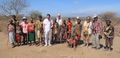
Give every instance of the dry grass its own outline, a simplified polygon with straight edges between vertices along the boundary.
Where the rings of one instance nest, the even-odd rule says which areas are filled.
[[[75,49],[69,48],[66,46],[66,43],[62,44],[57,44],[50,47],[46,47],[40,46],[39,47],[35,46],[31,46],[25,45],[27,46],[22,46],[14,48],[10,48],[8,43],[7,36],[7,30],[6,32],[7,21],[9,20],[5,19],[0,19],[0,27],[2,30],[2,32],[0,32],[0,58],[120,58],[120,40],[118,34],[120,34],[120,23],[119,25],[118,21],[114,21],[117,22],[114,24],[117,24],[113,27],[115,27],[115,37],[113,47],[114,48],[113,51],[109,52],[111,51],[105,51],[103,48],[99,50],[93,49],[90,47],[83,47],[79,46]],[[105,40],[103,39],[101,39],[101,44],[103,44],[104,46]]]

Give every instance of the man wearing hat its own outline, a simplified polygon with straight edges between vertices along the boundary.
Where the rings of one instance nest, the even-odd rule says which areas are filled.
[[[23,35],[22,33],[23,37],[23,44],[27,44],[27,40],[29,39],[27,39],[28,27],[27,19],[28,18],[24,17],[22,19],[22,23],[21,21],[20,26],[22,27],[22,31]]]
[[[62,19],[61,15],[60,14],[59,12],[56,18],[56,22],[58,23],[58,32],[59,34],[57,35],[61,35],[59,37],[61,43],[62,37],[62,29],[61,31],[62,26],[61,28],[63,22]]]
[[[99,16],[94,16],[93,25],[92,23],[93,27],[92,29],[93,37],[93,41],[92,45],[93,43],[93,48],[100,49],[100,39],[102,38],[101,33],[102,32],[104,31],[102,31],[103,29],[102,21],[97,17]]]

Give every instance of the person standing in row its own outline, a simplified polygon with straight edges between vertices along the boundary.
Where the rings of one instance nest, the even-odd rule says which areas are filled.
[[[109,51],[113,50],[112,45],[113,45],[114,33],[114,28],[111,24],[111,21],[110,20],[106,20],[106,24],[104,32],[105,40],[105,46],[106,44],[105,49],[107,50],[111,50]]]
[[[92,26],[93,24],[93,33],[92,31],[93,35],[93,40],[92,45],[93,43],[93,48],[100,49],[100,45],[101,33],[103,29],[102,26],[102,21],[97,17],[99,16],[95,16],[93,22]]]
[[[88,16],[87,19],[84,21],[83,26],[83,37],[84,45],[87,46],[89,45],[89,41],[90,29],[89,31],[90,27],[90,18]]]
[[[35,40],[35,25],[32,19],[31,19],[28,24],[28,41],[30,44],[30,46],[36,42],[34,42]]]
[[[21,26],[20,26],[18,21],[17,20],[16,27],[16,40],[17,46],[21,45],[22,32]]]
[[[47,46],[47,45],[51,46],[51,39],[52,31],[51,30],[52,26],[52,22],[50,14],[47,14],[47,16],[44,20],[43,22],[43,26],[45,38],[45,45],[43,46]]]
[[[28,36],[28,24],[27,19],[28,18],[24,17],[21,19],[23,20],[20,24],[20,25],[22,28],[23,41],[23,45],[27,44],[28,40],[27,36],[28,38],[27,34]]]
[[[58,22],[57,24],[56,20],[54,20],[53,25],[53,40],[54,42],[58,42],[58,36],[57,38],[58,34]]]
[[[10,20],[7,28],[8,30],[8,39],[11,46],[13,49],[15,46],[15,40],[14,37],[15,39],[14,35],[15,37],[14,29],[15,31],[14,25],[12,20]]]
[[[71,37],[72,29],[72,25],[71,18],[68,18],[67,25],[67,38],[69,39]]]
[[[56,22],[58,23],[58,35],[61,35],[57,37],[61,40],[59,41],[62,42],[62,32],[61,28],[62,30],[62,25],[63,21],[61,16],[59,12],[56,18]]]
[[[75,30],[75,34],[77,37],[78,42],[79,41],[81,37],[81,30],[82,28],[81,21],[78,17],[77,19],[77,22]]]
[[[41,44],[42,44],[43,34],[43,27],[42,16],[40,16],[42,15],[38,16],[36,21],[35,24],[36,37],[36,42],[38,46]]]
[[[14,38],[15,42],[17,42],[16,37],[16,28],[17,20],[15,15],[11,15],[10,18],[11,21],[12,19],[12,23],[14,26],[14,35],[15,33]]]
[[[65,42],[67,38],[67,27],[66,20],[63,20],[61,31],[61,37],[64,41]]]
[[[92,32],[92,18],[90,17],[88,17],[89,24],[88,29],[88,38],[87,43],[88,41],[88,46],[89,46],[91,38]]]

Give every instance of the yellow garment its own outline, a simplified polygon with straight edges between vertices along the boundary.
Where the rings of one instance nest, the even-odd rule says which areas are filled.
[[[41,39],[42,35],[42,31],[41,33],[42,27],[42,22],[41,22],[38,20],[36,20],[35,27],[36,31],[36,35],[38,39]]]
[[[42,22],[41,22],[38,20],[36,20],[35,27],[35,29],[40,30],[40,29],[42,26]]]
[[[89,22],[88,24],[86,20],[83,25],[83,29],[85,33],[87,31],[88,33],[89,26]]]

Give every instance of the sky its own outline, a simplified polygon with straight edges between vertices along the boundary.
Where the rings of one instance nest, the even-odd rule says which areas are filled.
[[[40,11],[43,15],[47,15],[45,14],[49,13],[53,16],[54,16],[58,15],[56,14],[59,13],[64,16],[78,16],[82,15],[80,16],[94,15],[105,12],[110,12],[108,11],[113,12],[114,12],[120,15],[120,0],[26,0],[28,4],[28,6],[27,10],[24,10],[25,14],[30,14],[28,13],[34,10],[36,10]],[[0,0],[1,3],[2,0]]]
[[[58,14],[56,13],[61,13],[61,15],[68,16],[75,16],[79,15],[77,16],[81,15],[85,16],[83,15],[94,15],[99,13],[111,11],[111,12],[115,12],[119,14],[120,12],[120,0],[28,0],[29,6],[29,10],[37,10],[41,12],[42,12],[43,15],[47,14],[48,13],[49,13],[55,16],[56,15]]]

